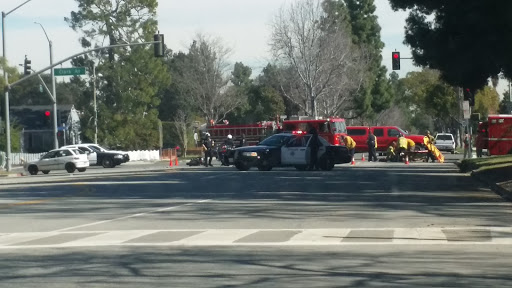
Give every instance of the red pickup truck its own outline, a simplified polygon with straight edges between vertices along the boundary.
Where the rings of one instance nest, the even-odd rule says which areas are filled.
[[[377,151],[386,151],[393,141],[397,141],[399,134],[403,134],[405,138],[413,140],[416,144],[417,149],[424,146],[423,140],[424,136],[420,135],[412,135],[400,128],[395,126],[376,126],[372,127],[362,126],[347,126],[347,134],[355,140],[356,144],[356,152],[367,152],[368,150],[367,140],[370,129],[377,138]]]

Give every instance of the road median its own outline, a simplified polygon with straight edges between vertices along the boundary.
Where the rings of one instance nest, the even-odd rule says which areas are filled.
[[[486,184],[498,194],[507,200],[512,201],[512,155],[505,155],[503,156],[496,156],[481,158],[465,159],[457,163],[457,165],[462,173],[471,173],[471,176],[480,181]]]

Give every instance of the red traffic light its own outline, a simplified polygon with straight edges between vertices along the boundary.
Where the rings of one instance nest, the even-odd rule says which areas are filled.
[[[397,53],[393,53],[393,58],[397,59],[399,56],[399,54]]]
[[[45,113],[44,113],[46,117],[49,117],[51,113],[49,112],[51,111],[45,111]]]

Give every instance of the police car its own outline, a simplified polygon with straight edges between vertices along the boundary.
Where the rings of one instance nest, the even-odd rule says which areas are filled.
[[[309,164],[310,152],[311,150],[310,145],[311,135],[286,133],[276,134],[265,139],[255,146],[240,147],[235,149],[234,162],[236,168],[241,171],[249,170],[252,167],[256,167],[261,171],[269,171],[274,167],[285,167],[287,166],[294,167],[298,170],[305,170]],[[320,136],[319,139],[320,142],[318,154],[318,161],[319,167],[323,170],[332,170],[335,164],[350,163],[351,158],[346,147],[332,145]]]

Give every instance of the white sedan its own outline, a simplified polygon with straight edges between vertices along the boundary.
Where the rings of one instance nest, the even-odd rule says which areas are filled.
[[[69,173],[73,173],[76,169],[80,172],[85,172],[87,167],[89,166],[89,161],[86,154],[84,152],[77,149],[63,148],[52,150],[44,155],[38,160],[26,163],[25,162],[24,168],[32,175],[37,175],[40,170],[45,174],[47,174],[52,170],[65,170]]]

